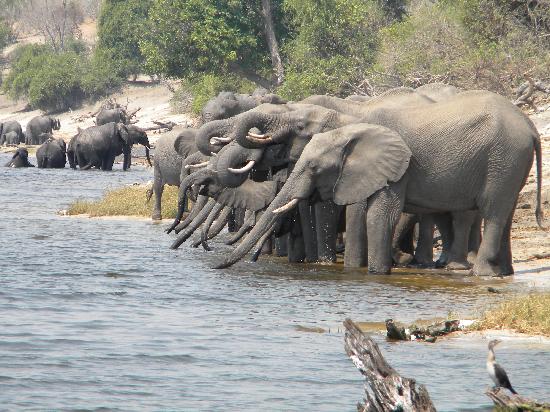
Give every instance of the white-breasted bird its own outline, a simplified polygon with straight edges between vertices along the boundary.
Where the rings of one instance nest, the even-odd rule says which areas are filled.
[[[502,341],[494,339],[490,341],[488,345],[489,350],[486,364],[487,370],[496,387],[501,387],[507,389],[514,394],[518,393],[514,390],[504,369],[498,364],[495,361],[494,347]]]

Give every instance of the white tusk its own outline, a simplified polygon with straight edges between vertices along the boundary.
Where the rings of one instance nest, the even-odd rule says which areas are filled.
[[[248,132],[248,136],[255,138],[263,139],[267,136],[264,134],[257,134],[252,132]]]
[[[233,140],[229,137],[212,137],[210,140],[210,144],[215,145],[219,145],[226,144],[232,141]]]
[[[185,166],[186,169],[199,168],[207,166],[209,162],[207,161],[199,163],[188,165]]]
[[[250,160],[244,167],[235,169],[236,168],[228,168],[229,171],[233,173],[240,174],[249,172],[253,167],[255,165],[255,161],[254,160]]]
[[[295,198],[291,200],[286,204],[281,207],[274,210],[273,211],[272,213],[277,214],[279,214],[287,212],[292,209],[298,204],[299,200],[300,199]]]

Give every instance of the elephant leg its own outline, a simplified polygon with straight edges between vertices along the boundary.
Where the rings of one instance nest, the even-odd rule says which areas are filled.
[[[296,213],[297,212],[293,212],[292,223],[292,228],[288,236],[288,261],[291,263],[303,263],[306,259],[306,251],[304,239],[302,232],[302,228],[300,220]]]
[[[512,254],[511,247],[511,230],[513,219],[513,211],[509,218],[503,231],[501,243],[498,257],[499,273],[504,276],[510,275],[514,274]]]
[[[418,216],[416,214],[406,213],[402,213],[398,222],[392,241],[392,251],[394,263],[399,266],[406,266],[413,260],[414,246],[413,242],[414,240],[414,227],[418,220]]]
[[[352,268],[363,267],[367,266],[368,261],[367,250],[367,239],[366,216],[366,205],[361,203],[349,205],[346,208],[346,245],[344,255],[344,266]]]
[[[322,262],[336,262],[336,247],[338,223],[342,208],[338,206],[331,200],[327,201],[319,202],[314,205],[315,215],[315,222],[318,256],[318,260]]]
[[[419,223],[419,228],[418,239],[414,256],[414,262],[424,267],[428,267],[433,266],[433,249],[434,227],[434,220],[432,214],[424,214],[420,216]]]
[[[392,245],[393,235],[403,209],[404,203],[404,190],[406,182],[404,180],[394,183],[378,191],[369,198],[367,204],[368,271],[375,273],[390,273],[392,264]]]
[[[467,260],[469,236],[471,228],[477,214],[477,211],[467,211],[463,212],[453,212],[452,215],[453,239],[446,266],[449,269],[454,270],[469,269],[470,265]]]
[[[312,213],[312,208],[307,200],[303,200],[298,203],[299,217],[301,226],[301,230],[306,254],[305,258],[306,262],[316,262],[319,260],[317,238],[315,230],[316,226],[316,217],[314,213]]]
[[[470,230],[468,245],[468,261],[471,265],[475,262],[481,241],[481,228],[482,220],[480,214],[476,212],[476,216]]]
[[[275,255],[279,257],[283,257],[288,256],[288,234],[286,234],[275,239]]]
[[[116,157],[108,155],[103,158],[101,162],[101,170],[107,171],[111,171],[113,167],[115,158]]]
[[[155,166],[154,173],[153,192],[155,196],[155,201],[152,214],[152,220],[162,220],[162,198],[164,187],[164,183],[159,169]]]
[[[448,261],[453,239],[452,218],[450,213],[438,213],[433,215],[434,221],[436,225],[441,236],[442,246],[442,251],[438,259],[434,265],[439,268],[445,267]]]

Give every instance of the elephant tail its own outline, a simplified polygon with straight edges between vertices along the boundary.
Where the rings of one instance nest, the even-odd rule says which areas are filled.
[[[542,156],[541,141],[539,136],[537,135],[534,140],[535,151],[537,167],[536,174],[537,172],[537,194],[535,214],[538,226],[545,231],[548,230],[543,223],[544,218],[542,208]]]

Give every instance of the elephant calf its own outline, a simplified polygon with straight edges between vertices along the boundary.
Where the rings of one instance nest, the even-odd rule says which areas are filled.
[[[35,167],[28,160],[28,153],[27,149],[21,148],[19,148],[14,154],[11,160],[4,166],[12,168],[31,167]]]
[[[66,142],[62,139],[55,139],[52,136],[38,148],[36,155],[38,168],[64,168],[67,160],[66,153]]]
[[[0,141],[0,145],[15,146],[19,145],[19,137],[18,135],[15,131],[11,131],[1,136]]]

